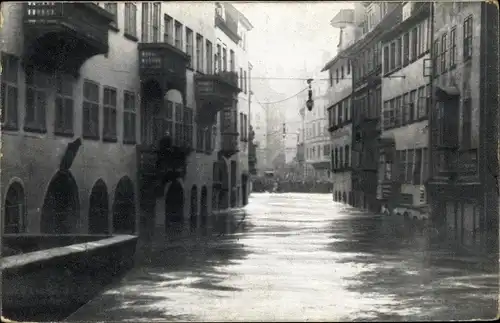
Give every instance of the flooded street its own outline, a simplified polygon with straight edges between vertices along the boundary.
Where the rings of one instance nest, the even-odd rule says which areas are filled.
[[[219,215],[213,233],[168,244],[157,243],[151,248],[141,247],[138,251],[137,267],[120,282],[70,316],[67,320],[96,321],[285,321],[322,320],[345,321],[370,320],[414,320],[489,319],[496,317],[498,300],[498,262],[464,254],[452,249],[433,245],[422,231],[402,228],[395,218],[382,218],[333,202],[330,194],[252,194],[249,206],[228,216]]]

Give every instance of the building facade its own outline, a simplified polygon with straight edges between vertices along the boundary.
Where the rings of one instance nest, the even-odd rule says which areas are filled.
[[[306,177],[316,181],[327,182],[331,182],[330,159],[331,147],[328,129],[326,91],[327,83],[321,80],[312,83],[312,88],[314,103],[313,111],[306,111],[304,117],[305,136],[304,145],[306,168],[305,167]],[[307,97],[301,103],[305,104]]]
[[[2,195],[5,232],[86,233],[138,233],[163,229],[190,218],[196,225],[206,220],[211,209],[219,207],[221,187],[229,194],[229,169],[213,172],[220,157],[238,151],[238,139],[227,138],[217,117],[224,106],[230,106],[235,114],[241,84],[248,84],[248,80],[241,80],[229,69],[216,70],[216,12],[213,3],[190,4],[190,11],[171,2],[121,3],[21,3],[2,4],[4,23],[2,30],[2,138]],[[68,34],[67,24],[74,22],[77,36]],[[237,129],[239,123],[237,117],[230,119],[231,126]],[[48,15],[53,19],[51,25],[43,24]],[[231,197],[227,194],[227,206]]]
[[[428,116],[430,108],[430,86],[425,67],[429,63],[430,35],[429,21],[431,3],[423,3],[409,2],[403,4],[401,8],[401,21],[381,37],[382,47],[382,130],[379,143],[379,163],[377,197],[381,204],[387,205],[389,210],[399,207],[421,207],[427,205],[425,185],[428,177]]]
[[[351,157],[353,201],[354,206],[374,211],[380,211],[380,203],[377,199],[378,171],[378,139],[381,128],[381,108],[382,104],[381,83],[382,68],[381,55],[382,51],[380,38],[386,30],[391,28],[399,21],[401,14],[401,4],[384,2],[364,2],[356,4],[355,10],[365,14],[356,14],[362,18],[355,22],[359,29],[360,36],[356,42],[345,50],[345,54],[350,57],[352,66],[352,90],[351,99],[353,103]]]
[[[432,88],[432,110],[430,116],[431,135],[430,140],[430,179],[428,183],[429,197],[432,210],[432,216],[436,223],[447,228],[462,242],[479,241],[483,233],[494,232],[493,237],[497,237],[498,231],[498,78],[498,14],[494,5],[487,3],[457,2],[455,3],[434,3],[432,25],[433,34],[431,49],[433,68],[431,84]]]
[[[352,120],[352,103],[351,99],[352,89],[352,67],[349,59],[343,55],[343,50],[350,44],[352,44],[356,37],[356,30],[354,10],[350,9],[342,9],[331,21],[332,27],[340,29],[340,38],[337,47],[338,51],[337,55],[328,62],[321,71],[328,71],[329,87],[326,93],[327,100],[328,120],[328,131],[330,132],[331,152],[331,167],[333,187],[333,200],[339,202],[348,203],[352,205],[353,201],[351,166]]]
[[[254,134],[254,138],[256,161],[256,170],[258,175],[263,175],[264,170],[268,169],[267,158],[267,114],[265,108],[258,103],[253,100],[251,102],[251,125],[253,128]]]

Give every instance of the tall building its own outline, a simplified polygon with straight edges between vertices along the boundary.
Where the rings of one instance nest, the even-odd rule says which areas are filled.
[[[355,5],[356,16],[362,18],[356,24],[361,34],[359,39],[345,50],[345,55],[350,57],[352,66],[352,92],[351,99],[353,103],[352,124],[352,138],[351,151],[353,205],[373,211],[380,211],[380,203],[377,199],[378,172],[378,139],[381,128],[381,118],[382,96],[381,92],[382,62],[381,36],[395,25],[401,17],[401,4],[388,2],[362,2]]]
[[[353,199],[351,169],[352,118],[352,103],[351,99],[352,89],[352,68],[350,60],[344,55],[343,51],[347,46],[355,41],[357,35],[356,30],[355,17],[353,9],[341,9],[331,21],[332,27],[338,28],[340,33],[339,42],[337,46],[338,53],[323,67],[322,71],[328,71],[329,86],[326,93],[326,97],[328,118],[328,129],[330,133],[331,151],[331,165],[333,188],[333,200],[335,201],[353,204]]]
[[[476,241],[486,232],[492,232],[495,240],[498,236],[498,129],[498,13],[495,6],[489,3],[458,2],[448,3],[434,3],[434,13],[432,21],[432,49],[433,71],[431,80],[433,107],[430,116],[431,137],[430,142],[430,178],[428,184],[429,198],[432,209],[432,216],[435,222],[448,228],[458,240],[465,242]],[[490,240],[489,245],[496,245]]]
[[[403,215],[413,208],[422,208],[427,202],[425,189],[424,185],[428,177],[428,116],[430,108],[430,89],[429,78],[426,73],[426,68],[429,62],[430,38],[430,14],[431,2],[406,2],[400,7],[401,12],[396,24],[385,32],[381,38],[382,54],[382,130],[379,143],[379,164],[377,197],[381,204],[387,205],[389,209],[400,208]]]
[[[5,232],[86,233],[130,233],[156,231],[163,236],[168,226],[189,219],[196,224],[206,221],[212,208],[244,203],[246,199],[244,176],[247,169],[232,166],[245,158],[245,144],[240,142],[248,132],[237,128],[246,121],[239,113],[248,114],[248,105],[237,105],[248,90],[248,64],[241,47],[246,47],[244,32],[252,28],[242,14],[230,9],[225,17],[213,3],[192,3],[186,11],[184,6],[168,2],[132,3],[57,3],[33,2],[1,4],[4,24],[0,32],[2,39],[2,172],[1,181]],[[223,60],[217,52],[216,26],[232,34],[231,43],[224,41],[235,52],[232,64],[220,65]],[[236,61],[243,71],[238,78]],[[217,115],[228,116],[219,121]]]

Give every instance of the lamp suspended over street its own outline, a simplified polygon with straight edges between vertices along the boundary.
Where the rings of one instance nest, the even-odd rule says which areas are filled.
[[[306,102],[307,109],[311,112],[314,106],[314,102],[312,98],[312,91],[311,84],[313,80],[314,79],[308,79],[307,82],[309,86],[308,95],[308,100]]]

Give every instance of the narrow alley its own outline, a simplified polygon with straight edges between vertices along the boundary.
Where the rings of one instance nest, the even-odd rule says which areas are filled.
[[[438,244],[427,230],[403,223],[400,219],[369,214],[339,203],[332,203],[330,194],[263,194],[252,194],[249,205],[232,214],[213,216],[212,233],[205,230],[194,238],[168,243],[152,243],[152,247],[140,246],[137,252],[138,258],[136,266],[126,277],[69,317],[68,321],[248,321],[319,320],[347,321],[368,320],[443,320],[490,319],[496,316],[498,300],[498,265],[496,261],[476,256]]]

